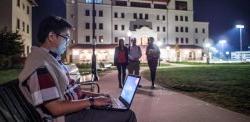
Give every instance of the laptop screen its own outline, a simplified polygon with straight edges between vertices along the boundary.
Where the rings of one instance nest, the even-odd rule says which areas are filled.
[[[124,86],[120,97],[121,97],[129,104],[131,104],[132,100],[138,84],[140,80],[140,77],[139,77],[128,75],[126,81],[125,80],[125,84]]]

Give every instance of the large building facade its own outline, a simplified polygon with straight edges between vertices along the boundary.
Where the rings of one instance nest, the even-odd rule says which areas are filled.
[[[74,27],[72,35],[74,41],[72,46],[68,51],[68,58],[75,62],[86,62],[91,61],[92,48],[93,41],[96,45],[97,61],[112,62],[113,60],[114,48],[117,44],[120,38],[124,38],[127,45],[129,42],[130,38],[137,38],[137,44],[141,46],[143,52],[142,61],[146,61],[145,52],[148,37],[154,37],[156,41],[154,42],[159,45],[161,50],[161,58],[164,60],[175,61],[202,60],[203,54],[203,44],[205,43],[209,36],[208,22],[195,22],[193,18],[193,0],[164,0],[160,1],[144,0],[96,0],[95,8],[95,12],[93,12],[93,7],[92,0],[68,0],[66,5],[67,19]],[[95,34],[96,39],[94,42],[92,38],[93,26],[96,29]],[[92,27],[92,14],[95,14],[95,23]]]
[[[30,49],[32,44],[32,7],[38,4],[33,0],[1,0],[0,3],[0,17],[1,15],[0,24],[0,29],[6,29],[7,31],[16,32],[20,33],[22,38],[20,41],[23,43],[24,47],[24,51],[22,55],[22,56],[26,56],[30,53]]]

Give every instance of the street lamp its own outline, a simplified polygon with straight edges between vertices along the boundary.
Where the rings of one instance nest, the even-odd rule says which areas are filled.
[[[242,62],[242,51],[241,53],[242,49],[242,29],[244,29],[244,25],[236,25],[236,28],[240,29],[240,59]]]
[[[225,45],[227,41],[225,40],[219,40],[219,44],[221,45],[221,58],[223,58],[224,43]]]
[[[210,43],[206,43],[205,46],[205,47],[207,50],[207,64],[211,63],[210,62],[210,52],[209,54],[211,45]]]
[[[132,34],[130,30],[127,32],[127,35],[129,39],[129,50],[130,52],[131,41],[130,36],[131,38]]]
[[[94,81],[98,81],[99,80],[97,72],[96,61],[97,63],[96,58],[95,52],[96,44],[96,38],[95,31],[96,27],[95,18],[96,14],[95,5],[95,1],[97,0],[93,0],[92,3],[92,10],[93,8],[92,13],[92,48],[93,50],[92,59],[91,72],[92,70],[93,79]]]

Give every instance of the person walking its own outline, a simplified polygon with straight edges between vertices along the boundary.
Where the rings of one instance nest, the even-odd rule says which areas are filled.
[[[124,46],[124,41],[123,39],[119,39],[119,44],[115,49],[114,60],[114,64],[117,68],[118,72],[118,76],[119,88],[122,88],[123,87],[126,75],[126,69],[128,62],[128,48]]]
[[[154,89],[155,87],[154,85],[156,73],[158,62],[160,56],[160,52],[159,47],[154,44],[154,39],[153,37],[149,37],[148,40],[148,45],[146,49],[146,53],[148,64],[150,71],[151,78],[152,84],[151,89]]]
[[[136,42],[136,38],[135,38],[130,41],[132,41],[132,45],[129,49],[129,56],[128,54],[129,62],[127,67],[128,69],[128,73],[131,74],[135,75],[139,75],[140,67],[140,59],[142,55],[140,46],[137,46]],[[141,85],[138,85],[138,87],[141,87]]]

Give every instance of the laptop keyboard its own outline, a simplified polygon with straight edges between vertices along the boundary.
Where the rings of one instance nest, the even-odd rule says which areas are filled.
[[[112,103],[112,107],[115,108],[124,108],[124,105],[119,99],[115,98],[111,98]]]

